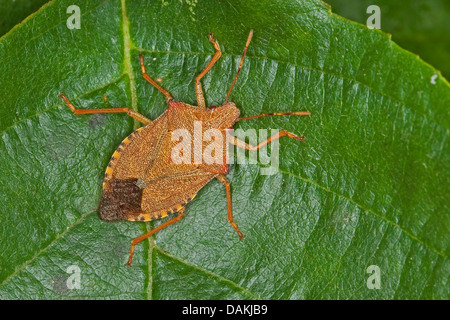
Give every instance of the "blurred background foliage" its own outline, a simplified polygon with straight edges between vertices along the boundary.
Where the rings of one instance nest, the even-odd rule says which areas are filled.
[[[433,66],[440,71],[445,78],[450,79],[450,1],[446,0],[406,0],[402,1],[382,0],[329,0],[325,1],[330,5],[333,12],[354,21],[365,24],[368,18],[371,14],[366,13],[368,5],[376,5],[380,7],[381,15],[381,30],[388,33],[392,34],[392,40],[405,49],[418,55],[425,61]]]
[[[43,5],[49,0],[0,0],[0,37],[7,33],[10,30],[17,24],[24,20],[28,16],[39,9]]]

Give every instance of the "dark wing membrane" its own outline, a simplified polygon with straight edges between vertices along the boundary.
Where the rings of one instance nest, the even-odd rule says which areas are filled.
[[[98,212],[101,219],[107,221],[116,221],[129,219],[129,217],[137,215],[141,212],[142,190],[136,184],[137,179],[127,179],[123,180],[117,179],[112,179],[107,182],[107,189],[104,188],[101,200],[99,205]]]

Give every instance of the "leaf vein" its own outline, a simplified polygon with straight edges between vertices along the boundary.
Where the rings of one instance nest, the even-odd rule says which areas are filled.
[[[154,248],[161,254],[165,255],[167,257],[177,261],[197,270],[198,270],[210,276],[212,276],[218,279],[223,282],[227,283],[246,294],[252,297],[257,300],[261,300],[262,299],[248,290],[248,289],[244,288],[233,281],[201,267],[190,263],[178,257],[174,256],[167,252],[156,246]]]

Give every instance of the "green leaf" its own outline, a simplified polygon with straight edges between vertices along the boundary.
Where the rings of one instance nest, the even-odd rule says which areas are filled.
[[[81,11],[81,29],[67,29],[67,8],[73,1],[53,1],[0,39],[0,133],[0,237],[0,299],[65,299],[98,298],[167,299],[447,299],[449,270],[449,124],[450,85],[435,69],[393,43],[387,35],[331,14],[327,6],[318,1],[140,1],[130,2],[120,1],[77,1]],[[255,32],[247,57],[231,98],[246,116],[269,112],[309,110],[311,117],[270,117],[238,122],[234,128],[251,129],[276,128],[307,136],[305,143],[286,138],[280,139],[280,164],[273,175],[261,175],[262,163],[232,165],[228,178],[231,183],[234,219],[246,237],[241,241],[227,221],[225,188],[215,179],[198,193],[181,221],[137,245],[132,268],[125,266],[131,240],[161,223],[103,222],[96,215],[104,170],[118,143],[138,125],[124,114],[75,116],[57,96],[64,91],[78,108],[131,107],[153,120],[167,108],[163,95],[141,78],[138,55],[144,53],[148,74],[164,81],[160,84],[178,100],[195,104],[194,79],[215,53],[206,35],[212,31],[223,51],[223,56],[202,81],[208,105],[221,104],[232,81],[250,28]],[[372,273],[366,272],[371,265],[379,266],[381,289],[369,289]],[[69,289],[66,283],[79,273],[81,287]]]

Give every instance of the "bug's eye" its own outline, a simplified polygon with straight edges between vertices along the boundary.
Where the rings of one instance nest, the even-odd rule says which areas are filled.
[[[212,111],[216,109],[216,106],[211,106],[210,109]]]

